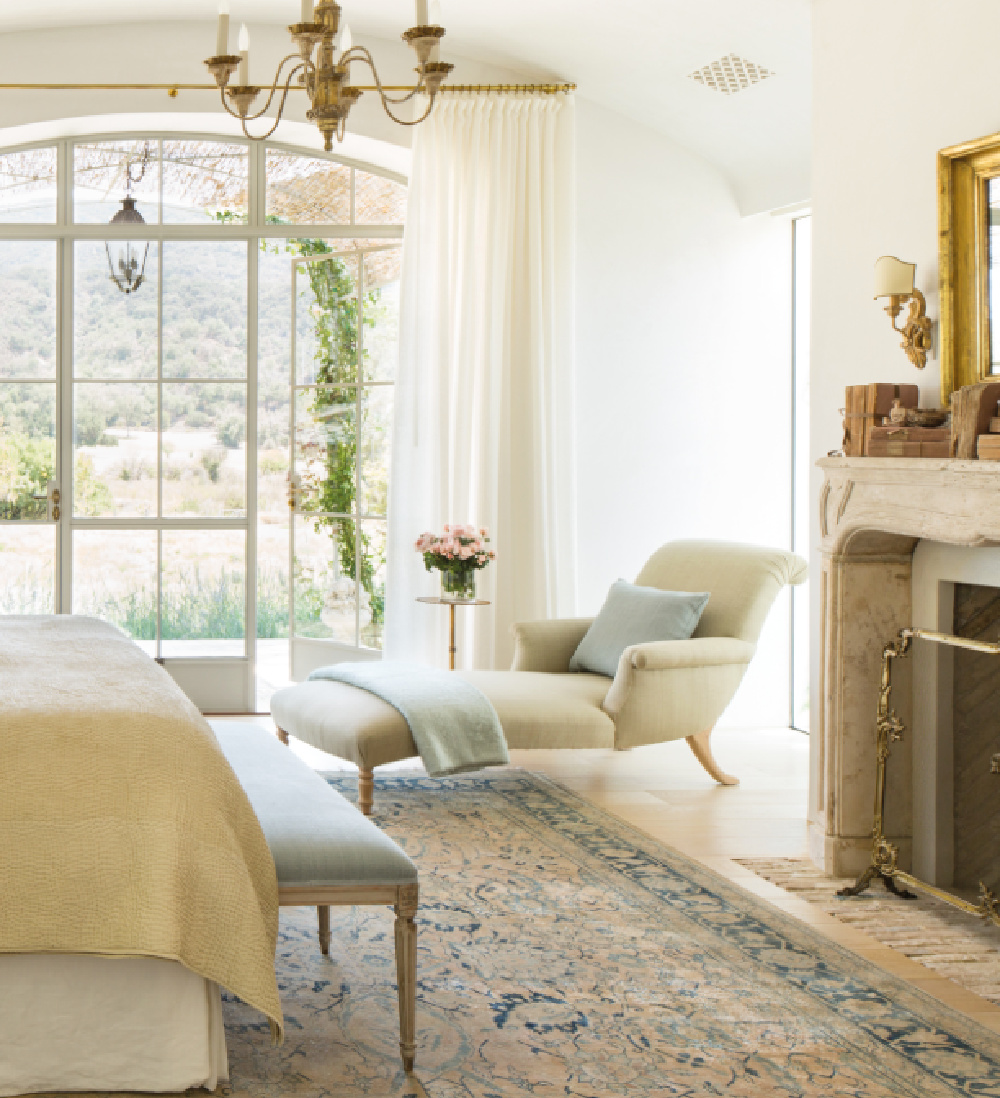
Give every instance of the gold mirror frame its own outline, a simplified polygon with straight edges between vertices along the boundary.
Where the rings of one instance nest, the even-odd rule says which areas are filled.
[[[941,394],[943,407],[949,407],[951,395],[956,389],[990,378],[990,360],[988,182],[1000,174],[1000,133],[941,150],[938,155],[939,215],[939,253],[941,362]]]

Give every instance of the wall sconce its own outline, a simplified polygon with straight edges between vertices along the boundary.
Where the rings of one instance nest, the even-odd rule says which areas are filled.
[[[916,264],[904,262],[895,257],[883,256],[878,259],[875,265],[875,298],[890,297],[890,304],[885,307],[885,311],[891,318],[893,329],[903,336],[901,346],[913,365],[921,369],[926,366],[927,353],[931,348],[931,321],[926,315],[926,302],[923,294],[914,285]],[[903,328],[897,327],[896,320],[905,302],[909,302],[909,313]]]

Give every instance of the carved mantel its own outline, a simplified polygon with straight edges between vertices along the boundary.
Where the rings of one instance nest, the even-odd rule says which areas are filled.
[[[872,822],[874,728],[882,647],[903,627],[913,623],[911,584],[913,551],[921,539],[969,547],[1000,546],[1000,463],[930,459],[826,458],[818,463],[825,476],[819,499],[821,573],[819,577],[820,643],[818,694],[820,704],[812,735],[809,818],[811,856],[834,876],[853,876],[868,865]],[[900,845],[901,860],[909,864],[913,817],[912,744],[908,741],[894,749],[889,784],[887,813],[892,839]],[[902,664],[897,681],[896,701],[900,717],[912,729],[908,665]]]

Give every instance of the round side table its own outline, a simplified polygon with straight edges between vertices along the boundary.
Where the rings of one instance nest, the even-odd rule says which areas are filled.
[[[432,605],[447,605],[450,609],[450,623],[449,664],[450,669],[454,670],[457,649],[456,644],[456,623],[455,610],[457,606],[468,606],[473,607],[490,605],[489,600],[459,600],[447,599],[437,596],[435,597],[417,597],[416,602]]]

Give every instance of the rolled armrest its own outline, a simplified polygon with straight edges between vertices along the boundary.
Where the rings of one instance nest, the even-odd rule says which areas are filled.
[[[712,728],[732,698],[755,652],[755,645],[734,638],[706,637],[634,645],[624,650],[616,674],[602,706],[615,723],[616,748],[626,748],[688,736]]]
[[[511,670],[556,673],[565,673],[569,671],[569,662],[580,642],[592,623],[592,618],[576,619],[553,619],[513,624],[512,629],[515,645]]]
[[[735,638],[721,637],[690,638],[692,639],[655,642],[631,646],[622,655],[635,670],[654,670],[728,664],[748,664],[755,653],[755,645]]]

